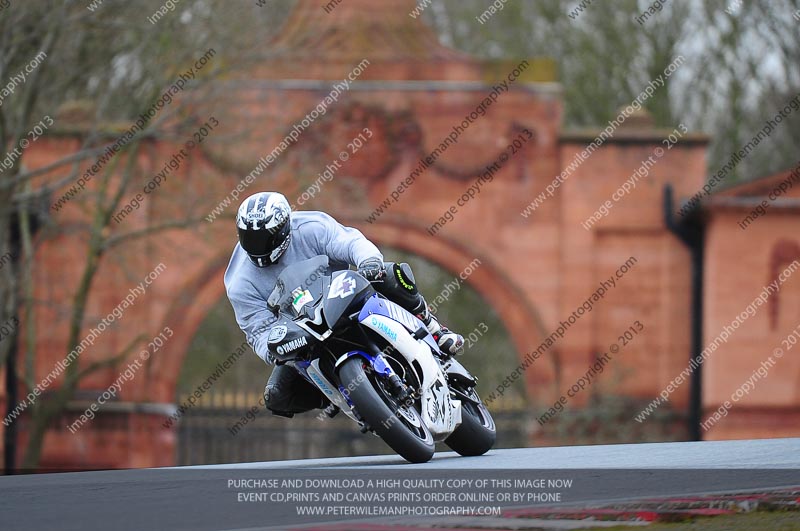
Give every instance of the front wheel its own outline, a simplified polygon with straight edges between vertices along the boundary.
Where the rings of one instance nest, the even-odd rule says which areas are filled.
[[[432,435],[423,422],[418,412],[412,404],[400,404],[385,387],[383,380],[364,370],[364,359],[356,356],[344,362],[339,371],[339,376],[342,386],[348,389],[350,399],[359,415],[395,452],[412,463],[423,463],[429,461],[434,455],[435,445]]]
[[[492,448],[496,441],[496,429],[494,421],[490,413],[473,388],[467,388],[461,392],[472,400],[460,397],[462,405],[462,422],[459,426],[445,441],[448,446],[462,456],[475,456],[482,455]]]

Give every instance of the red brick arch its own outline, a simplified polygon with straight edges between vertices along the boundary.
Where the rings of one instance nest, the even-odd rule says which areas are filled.
[[[128,310],[125,323],[105,333],[85,361],[98,360],[130,343],[137,334],[157,334],[164,325],[174,328],[173,338],[147,362],[147,377],[137,377],[123,388],[119,407],[128,413],[129,424],[119,424],[118,414],[108,415],[113,428],[86,427],[78,436],[52,430],[42,463],[99,463],[125,467],[172,463],[175,431],[162,429],[164,406],[174,404],[176,384],[190,344],[202,322],[224,294],[222,278],[233,242],[233,190],[248,175],[249,192],[280,189],[293,201],[315,184],[325,187],[312,203],[381,244],[415,253],[456,274],[477,257],[482,264],[467,281],[498,312],[520,357],[534,349],[568,312],[595,290],[599,271],[605,271],[632,248],[647,254],[651,275],[644,266],[608,295],[604,310],[587,316],[525,374],[529,394],[545,402],[560,393],[556,380],[573,381],[584,373],[597,344],[606,344],[638,314],[648,312],[660,338],[637,346],[647,364],[631,365],[635,375],[619,389],[623,394],[651,400],[685,364],[688,330],[688,257],[680,243],[669,236],[660,250],[652,248],[653,235],[668,235],[662,219],[660,189],[669,182],[680,196],[692,195],[705,183],[705,138],[691,135],[658,164],[637,197],[615,206],[615,213],[587,232],[579,224],[623,182],[665,135],[642,124],[627,124],[533,211],[531,205],[597,135],[598,131],[562,131],[563,104],[551,61],[535,62],[506,92],[495,91],[519,61],[484,61],[440,45],[433,30],[408,16],[415,0],[382,0],[381,17],[374,17],[371,0],[348,0],[327,14],[316,0],[299,0],[282,33],[264,48],[271,51],[252,71],[226,77],[219,86],[221,98],[201,111],[225,117],[224,133],[193,154],[168,183],[128,220],[123,230],[144,230],[184,214],[206,216],[228,199],[223,214],[193,226],[139,241],[117,255],[119,264],[106,260],[98,273],[89,304],[91,314],[102,316],[118,303],[120,295],[161,261],[169,267],[141,303]],[[86,244],[77,230],[41,250],[49,259],[36,297],[62,305],[80,278],[80,260],[69,259]],[[479,195],[434,237],[424,229],[472,188],[523,129],[535,132],[532,139],[478,189]],[[285,143],[286,135],[365,57],[371,64],[346,92],[268,167],[262,161]],[[24,154],[28,167],[42,168],[75,152],[82,136],[55,135],[40,140]],[[40,345],[39,371],[48,371],[62,358],[69,331],[63,318]],[[372,139],[340,168],[331,183],[317,179],[366,126]],[[146,174],[173,156],[175,145],[156,140],[141,156]],[[444,150],[442,144],[491,93],[500,99]],[[104,391],[118,375],[111,367],[81,382],[82,392]],[[87,193],[57,213],[59,223],[87,221],[79,202],[92,196]],[[794,247],[783,247],[776,258],[792,255]]]

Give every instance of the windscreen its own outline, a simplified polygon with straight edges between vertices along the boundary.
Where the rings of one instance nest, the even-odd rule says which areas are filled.
[[[271,308],[278,308],[279,311],[293,315],[299,315],[304,307],[311,305],[322,296],[323,278],[330,273],[330,269],[328,257],[324,255],[320,255],[288,266],[279,274],[276,285],[268,299],[268,303]]]

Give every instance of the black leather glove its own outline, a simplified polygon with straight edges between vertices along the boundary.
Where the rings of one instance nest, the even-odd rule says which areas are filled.
[[[369,258],[358,265],[357,269],[359,273],[371,282],[381,280],[385,275],[385,270],[384,263],[380,260],[376,258]]]

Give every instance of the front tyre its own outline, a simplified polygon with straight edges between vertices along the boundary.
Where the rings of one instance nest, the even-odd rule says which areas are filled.
[[[349,397],[360,417],[398,454],[412,463],[423,463],[429,461],[434,454],[435,444],[432,435],[412,405],[406,406],[397,403],[384,388],[381,381],[365,371],[364,360],[356,355],[344,362],[339,370],[339,377],[342,386],[348,389]]]
[[[473,388],[463,389],[462,393],[472,400],[468,400],[463,397],[459,397],[462,404],[462,424],[444,441],[450,448],[462,456],[477,456],[482,455],[492,448],[496,441],[496,429],[494,421],[490,413]]]

